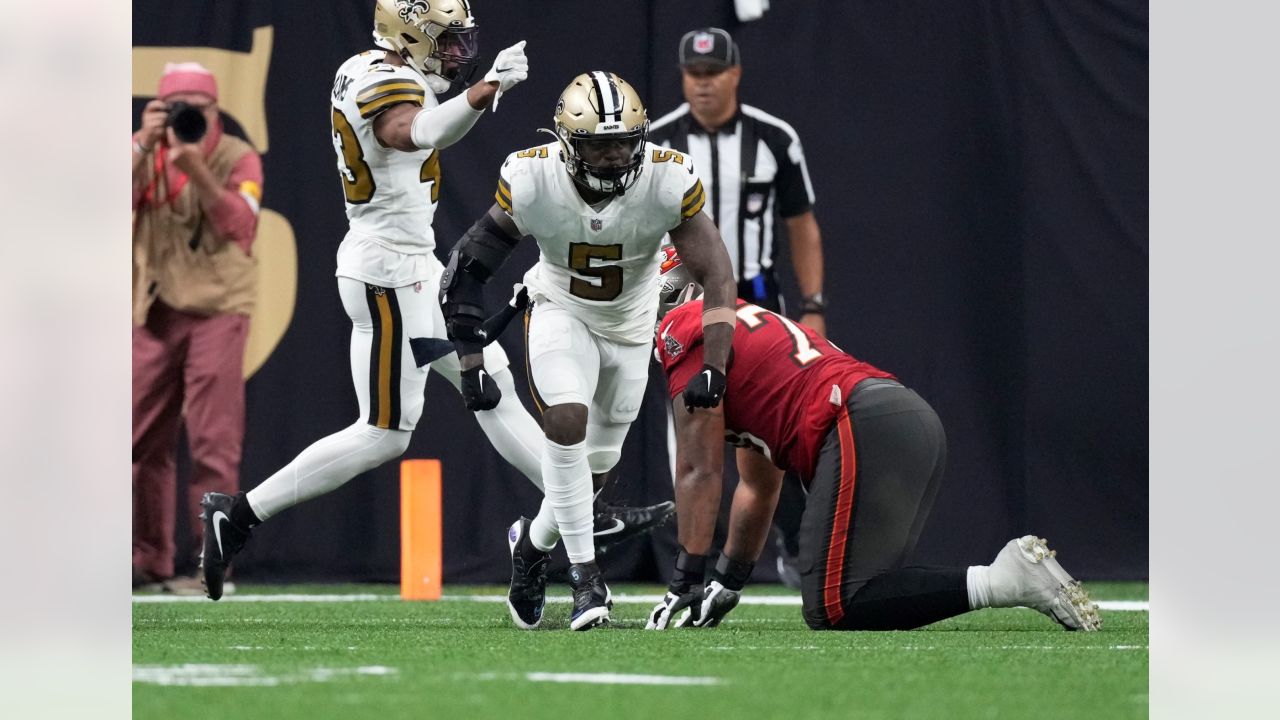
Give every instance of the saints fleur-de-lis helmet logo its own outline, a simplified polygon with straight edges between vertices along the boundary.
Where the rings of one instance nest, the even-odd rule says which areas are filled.
[[[397,53],[410,68],[427,78],[434,75],[451,83],[465,78],[478,60],[478,29],[471,13],[469,0],[377,0],[374,10],[373,36],[376,47]],[[444,92],[445,88],[429,82],[434,92]]]
[[[424,0],[407,0],[399,3],[398,14],[400,18],[407,26],[415,23],[418,17],[430,11],[430,4]]]

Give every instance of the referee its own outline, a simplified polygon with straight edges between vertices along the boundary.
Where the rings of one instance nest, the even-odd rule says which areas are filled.
[[[801,293],[800,322],[826,336],[823,294],[823,259],[820,230],[812,210],[814,195],[799,137],[789,123],[736,99],[742,72],[738,47],[726,30],[707,27],[686,33],[678,46],[685,103],[652,123],[648,140],[690,154],[709,198],[704,207],[719,229],[738,277],[738,297],[781,314],[787,314],[775,270],[780,240],[776,217],[785,219],[793,269]],[[796,561],[799,550],[800,523],[805,501],[798,477],[788,473],[774,518],[780,580],[792,588],[801,586]],[[782,473],[752,450],[737,450],[739,473]],[[674,463],[674,434],[669,423],[669,454]]]
[[[683,36],[679,50],[685,103],[652,123],[648,140],[691,154],[709,197],[705,209],[721,231],[739,282],[739,297],[778,313],[786,311],[775,272],[780,239],[776,219],[780,215],[785,221],[794,272],[802,297],[799,320],[825,336],[823,285],[823,259],[820,230],[812,211],[814,196],[798,134],[787,122],[736,99],[741,73],[739,50],[727,31],[715,27],[691,31]]]

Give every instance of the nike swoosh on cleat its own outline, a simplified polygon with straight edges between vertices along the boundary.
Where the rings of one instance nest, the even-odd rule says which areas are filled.
[[[212,517],[212,521],[213,525],[220,558],[224,557],[221,540],[221,531],[220,520],[229,522],[229,518],[226,514],[219,510],[214,513]]]
[[[626,524],[618,518],[613,519],[614,526],[610,528],[594,532],[593,535],[597,537],[606,535],[615,534],[622,531],[626,528]]]

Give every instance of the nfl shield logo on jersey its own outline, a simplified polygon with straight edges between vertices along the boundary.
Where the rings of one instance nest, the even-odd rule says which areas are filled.
[[[599,232],[602,228],[602,220],[597,218],[593,218],[590,222],[590,226],[592,231]]]
[[[700,54],[705,54],[712,51],[714,44],[714,37],[709,33],[698,33],[693,40],[693,50]]]

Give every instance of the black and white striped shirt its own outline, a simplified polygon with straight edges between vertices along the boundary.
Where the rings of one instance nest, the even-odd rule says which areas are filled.
[[[777,253],[776,217],[790,218],[808,212],[815,200],[799,137],[789,124],[752,106],[741,104],[735,116],[716,132],[709,133],[695,121],[686,103],[650,124],[649,141],[686,152],[692,157],[708,195],[705,209],[718,227],[726,245],[739,281],[750,281],[760,275],[771,276]]]

